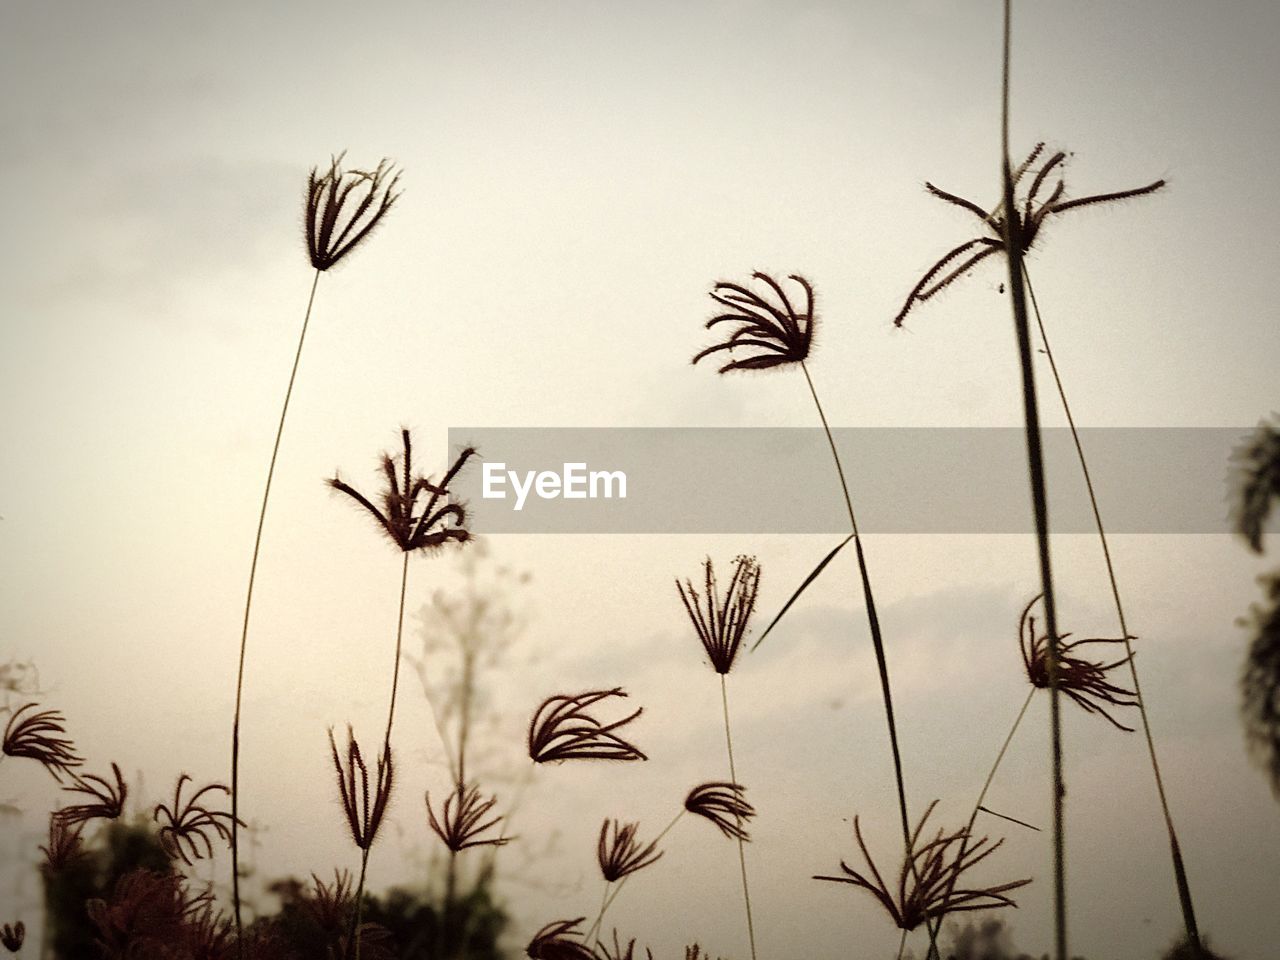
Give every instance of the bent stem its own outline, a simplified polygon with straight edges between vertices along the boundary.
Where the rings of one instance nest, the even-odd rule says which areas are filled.
[[[988,791],[1016,733],[1031,703],[1037,688],[1032,685],[988,773],[980,791],[962,837],[956,862],[962,862],[972,836],[973,828],[979,812],[984,809],[983,805]],[[942,923],[942,916],[927,924],[930,940],[928,955],[929,960],[939,957],[937,939]],[[958,879],[958,874],[953,874],[949,881],[943,902],[949,900]]]
[[[1021,374],[1029,481],[1036,529],[1038,561],[1048,637],[1047,662],[1050,693],[1050,718],[1052,773],[1055,951],[1057,960],[1067,960],[1064,813],[1065,785],[1063,769],[1060,699],[1060,635],[1057,627],[1056,604],[1051,572],[1047,495],[1026,298],[1023,282],[1023,257],[1019,239],[1021,223],[1014,197],[1014,187],[1009,152],[1010,66],[1011,40],[1011,0],[1004,0],[1002,86],[1001,159],[1004,215],[1004,240],[1010,280],[1010,290]]]
[[[876,657],[888,729],[894,769],[905,852],[910,861],[911,831],[907,807],[901,755],[898,741],[888,669],[880,627],[870,580],[855,513],[839,454],[830,428],[811,376],[805,363],[801,361],[800,365],[823,427],[835,463],[851,526],[871,637]]]
[[[606,911],[612,900],[609,895],[610,889],[612,885],[610,881],[606,880],[602,897],[601,905],[596,919],[591,928],[591,950],[593,954],[599,938],[600,928]]]
[[[240,885],[238,834],[239,814],[238,778],[241,716],[248,633],[253,592],[265,520],[274,474],[292,392],[298,370],[321,271],[315,270],[295,355],[282,406],[268,470],[254,542],[244,612],[239,652],[232,736],[231,814],[232,891],[238,955],[243,957],[243,930]]]
[[[1086,488],[1107,572],[1144,733],[1159,799],[1168,834],[1175,878],[1187,938],[1197,955],[1202,951],[1191,894],[1154,744],[1154,740],[1136,668],[1136,664],[1118,583],[1098,502],[1082,443],[1047,335],[1030,276],[1024,262],[1023,275],[1043,346],[1071,435]]]
[[[598,938],[598,933],[604,915],[620,893],[630,876],[630,874],[620,879],[610,892],[606,885],[606,898],[596,921],[587,932],[584,938],[593,938],[593,944]],[[683,817],[687,811],[683,807],[672,820],[655,838],[653,844],[659,843]]]
[[[752,960],[756,959],[756,949],[747,871],[745,863],[745,843],[740,834],[737,839],[748,934]],[[730,727],[726,674],[720,673],[723,713],[731,783],[736,784],[740,783],[737,777]],[[741,827],[741,816],[735,812],[735,816],[739,830]],[[674,819],[670,825],[674,826]]]

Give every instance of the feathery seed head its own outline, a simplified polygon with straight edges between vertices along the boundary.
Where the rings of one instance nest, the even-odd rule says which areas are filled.
[[[734,559],[734,571],[724,598],[720,598],[712,561],[708,558],[704,563],[704,593],[700,595],[691,580],[676,581],[677,590],[698,636],[716,672],[726,674],[730,671],[747,630],[755,605],[762,570],[754,557],[741,555]]]
[[[32,701],[16,709],[10,716],[5,728],[0,750],[7,756],[37,760],[58,782],[72,768],[83,764],[83,759],[75,754],[74,744],[66,735],[65,718],[59,711],[51,710],[28,713],[39,705]]]
[[[646,754],[613,732],[640,716],[644,708],[610,723],[601,723],[585,711],[598,702],[611,697],[628,697],[621,687],[600,691],[590,691],[575,695],[558,695],[550,697],[539,706],[531,720],[527,736],[530,758],[537,763],[575,759],[647,760]]]
[[[596,960],[592,951],[581,940],[581,934],[575,929],[585,920],[585,916],[572,920],[555,921],[544,926],[531,940],[527,946],[526,953],[531,960]]]
[[[341,800],[351,837],[358,848],[368,850],[374,842],[390,799],[393,782],[393,763],[390,751],[380,753],[377,761],[374,788],[371,797],[368,770],[350,725],[348,725],[348,743],[345,766],[335,741],[332,728],[329,732],[332,756]]]
[[[712,822],[728,838],[749,841],[750,837],[743,824],[755,816],[755,809],[744,799],[745,787],[727,782],[708,782],[695,787],[688,795],[685,801],[685,809]]]
[[[794,273],[789,278],[801,287],[805,300],[804,308],[797,309],[780,284],[768,274],[756,271],[751,277],[769,287],[764,296],[743,285],[724,281],[716,283],[709,296],[725,310],[705,323],[707,329],[725,322],[739,325],[724,340],[697,353],[691,361],[696,364],[705,357],[723,351],[730,351],[730,360],[719,371],[762,369],[805,360],[810,352],[815,322],[813,289],[809,281]],[[751,354],[733,359],[735,350],[751,350]]]
[[[485,822],[484,818],[496,803],[496,797],[482,799],[478,785],[472,784],[465,787],[460,782],[446,799],[439,820],[432,808],[429,793],[425,794],[430,827],[450,850],[456,853],[468,847],[504,845],[515,838],[501,835],[483,839],[482,834],[503,820],[501,816],[495,816]]]
[[[606,819],[602,824],[598,844],[598,862],[604,879],[611,883],[636,872],[653,863],[662,856],[664,852],[656,850],[656,841],[642,847],[636,837],[638,823],[623,824],[619,821]]]
[[[327,271],[368,236],[394,204],[400,195],[396,189],[401,175],[385,157],[373,171],[341,169],[344,153],[332,158],[328,171],[313,168],[309,176],[306,203],[306,240],[311,264],[316,270]]]

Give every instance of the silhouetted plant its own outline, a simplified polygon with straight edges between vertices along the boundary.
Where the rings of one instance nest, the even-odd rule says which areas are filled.
[[[80,825],[95,819],[115,820],[121,816],[128,796],[128,789],[117,763],[111,763],[114,779],[114,785],[98,775],[72,775],[73,782],[63,787],[66,792],[77,793],[89,798],[92,802],[77,804],[59,809],[53,815],[69,825]]]
[[[719,595],[719,589],[711,559],[704,561],[703,594],[699,594],[691,580],[676,580],[677,589],[687,614],[714,670],[719,674],[724,727],[731,785],[738,782],[733,748],[727,687],[727,677],[749,628],[760,584],[761,568],[754,557],[740,555],[734,559],[734,571],[723,599]],[[740,829],[733,835],[737,839],[748,937],[752,958],[756,956],[754,930],[744,844],[746,836]],[[791,307],[778,287],[774,285],[789,313]],[[812,304],[812,290],[805,284],[810,297],[810,315]]]
[[[1103,704],[1123,707],[1138,706],[1133,692],[1110,682],[1105,674],[1130,662],[1132,654],[1110,663],[1091,661],[1072,655],[1072,651],[1086,644],[1124,644],[1127,638],[1087,638],[1067,643],[1062,642],[1071,634],[1065,633],[1058,637],[1059,689],[1087,712],[1101,715],[1120,730],[1133,733],[1133,728],[1123,725],[1112,716]],[[1024,666],[1028,679],[1035,688],[1044,689],[1050,688],[1048,635],[1038,631],[1032,609],[1043,596],[1037,595],[1023,608],[1019,626],[1020,644]]]
[[[709,820],[728,838],[749,842],[750,837],[743,824],[755,816],[755,810],[745,799],[745,788],[735,783],[711,782],[696,786],[687,796],[684,807],[689,812]]]
[[[185,922],[209,903],[210,894],[189,894],[180,875],[170,873],[159,873],[144,869],[137,869],[123,876],[117,881],[109,898],[91,900],[84,906],[97,931],[97,943],[104,957],[114,960],[131,960],[136,957],[162,956],[175,944],[181,942]]]
[[[580,917],[574,920],[554,921],[541,928],[529,942],[526,949],[527,956],[533,960],[595,960],[593,951],[584,944],[576,932],[577,926],[584,921],[586,917]]]
[[[241,719],[248,636],[254,585],[273,478],[290,403],[321,273],[335,265],[371,234],[397,200],[399,175],[384,157],[373,171],[341,169],[344,153],[333,156],[327,172],[314,166],[309,174],[305,200],[305,240],[310,263],[314,269],[309,296],[275,434],[253,546],[240,639],[232,736],[231,775],[231,830],[233,911],[237,936],[237,953],[243,959],[244,942],[240,891],[239,842],[239,760]]]
[[[643,707],[621,719],[603,724],[585,711],[600,701],[614,697],[624,698],[628,696],[619,686],[608,690],[586,692],[574,695],[555,695],[548,698],[537,708],[531,720],[527,736],[529,755],[536,764],[556,761],[601,759],[626,761],[647,760],[647,756],[636,747],[613,732],[639,717],[643,711]]]
[[[425,795],[430,827],[452,853],[456,853],[466,848],[478,846],[501,846],[516,838],[507,836],[483,837],[483,833],[499,823],[503,819],[499,814],[487,820],[483,819],[497,802],[495,797],[483,799],[476,784],[466,786],[460,785],[446,797],[439,820],[432,809],[429,792]]]
[[[595,945],[595,952],[599,960],[636,960],[636,938],[630,938],[624,946],[615,927],[612,933],[612,944],[601,941]],[[652,950],[645,948],[645,959],[653,960]]]
[[[790,278],[802,288],[806,300],[803,310],[797,310],[779,283],[765,273],[755,272],[752,278],[766,284],[775,300],[771,300],[737,284],[717,283],[710,296],[731,311],[712,318],[707,327],[733,319],[741,326],[723,342],[694,355],[693,364],[719,350],[766,349],[767,353],[749,356],[721,367],[720,373],[794,363],[800,367],[821,422],[832,455],[850,523],[851,534],[835,548],[810,573],[757,640],[753,650],[764,639],[799,596],[851,539],[854,544],[869,630],[877,663],[897,789],[904,851],[909,847],[910,829],[901,756],[886,655],[867,563],[853,504],[840,456],[806,362],[812,347],[813,331],[816,324],[813,284],[795,273]]]
[[[229,842],[231,834],[232,813],[212,810],[199,801],[207,794],[220,792],[229,795],[229,787],[219,783],[211,783],[197,791],[184,802],[182,798],[183,785],[193,779],[185,773],[178,778],[172,805],[157,804],[152,818],[157,822],[165,818],[158,835],[161,843],[168,854],[189,866],[195,861],[214,855],[210,833]]]
[[[972,213],[992,235],[974,238],[952,249],[928,270],[913,289],[895,319],[895,326],[901,326],[912,307],[927,300],[963,276],[981,261],[1004,250],[1006,233],[1010,234],[1020,253],[1024,254],[1031,249],[1046,218],[1080,207],[1103,204],[1150,194],[1166,186],[1162,179],[1138,188],[1071,199],[1066,198],[1063,172],[1068,154],[1058,150],[1035,167],[1045,151],[1045,143],[1037,144],[1012,173],[1012,186],[1016,190],[1029,179],[1025,196],[1016,199],[1015,216],[1007,218],[1003,199],[988,212],[973,202],[925,182],[926,189],[932,196]]]
[[[909,855],[904,861],[892,889],[887,885],[869,853],[861,833],[859,817],[854,818],[855,839],[869,870],[865,873],[854,869],[842,860],[840,865],[844,876],[815,875],[814,879],[848,884],[865,890],[872,894],[904,934],[927,922],[953,913],[1017,905],[1005,893],[1031,883],[1029,879],[983,887],[957,888],[958,878],[1001,846],[1003,839],[991,844],[986,836],[969,845],[967,829],[948,833],[940,829],[932,841],[920,843],[924,825],[936,805],[936,800],[929,805],[912,834]]]
[[[597,857],[602,875],[607,883],[615,882],[654,863],[663,855],[663,851],[656,851],[656,841],[642,847],[636,835],[639,824],[606,819],[602,824],[597,847]]]
[[[49,710],[26,713],[37,708],[39,704],[32,702],[15,709],[6,724],[0,749],[8,757],[32,759],[39,763],[60,783],[64,773],[83,764],[83,759],[75,754],[75,745],[67,736],[64,716],[56,710]]]
[[[42,869],[46,874],[59,872],[84,855],[81,840],[82,823],[72,824],[56,812],[50,815],[48,845],[38,847],[44,855]]]
[[[5,923],[0,929],[0,942],[10,953],[17,953],[22,947],[25,941],[26,926],[21,920],[13,924]]]
[[[739,324],[724,341],[704,349],[692,358],[694,365],[707,356],[723,351],[748,350],[760,351],[749,356],[732,359],[718,370],[721,374],[734,370],[763,369],[789,363],[802,363],[809,355],[815,323],[813,289],[806,279],[794,274],[788,277],[802,288],[806,301],[803,309],[796,310],[781,285],[766,273],[755,272],[753,278],[766,284],[777,297],[776,305],[743,285],[723,281],[714,285],[711,298],[728,309],[705,322],[707,330],[721,323]]]
[[[331,751],[341,801],[352,841],[361,851],[361,867],[355,895],[355,909],[349,936],[353,939],[356,960],[361,957],[361,943],[363,896],[370,850],[375,840],[390,800],[394,777],[394,765],[390,749],[386,747],[377,760],[373,793],[370,792],[369,772],[351,728],[348,725],[348,743],[345,762],[340,754],[331,728],[329,732]]]

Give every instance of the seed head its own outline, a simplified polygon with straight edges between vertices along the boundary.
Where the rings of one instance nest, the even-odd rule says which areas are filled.
[[[385,157],[373,171],[342,170],[343,153],[331,158],[330,167],[322,173],[319,167],[313,168],[309,176],[306,203],[306,239],[311,265],[322,272],[333,266],[368,236],[401,195],[396,190],[400,175]]]
[[[378,756],[374,789],[371,797],[368,769],[349,725],[345,768],[330,727],[329,734],[333,761],[342,804],[352,840],[361,850],[367,850],[372,846],[389,802],[393,781],[393,761],[389,751]]]
[[[604,724],[587,714],[587,708],[607,698],[628,696],[620,687],[602,691],[590,691],[575,695],[558,695],[550,697],[541,704],[531,719],[527,737],[530,757],[536,763],[574,759],[647,760],[646,754],[613,732],[640,716],[643,708],[619,720]]]
[[[598,844],[598,862],[604,879],[611,883],[649,866],[662,856],[664,852],[656,851],[656,841],[642,847],[636,837],[638,823],[623,824],[619,821],[606,819],[602,824]]]
[[[12,925],[7,923],[0,927],[0,942],[10,953],[17,953],[22,947],[25,940],[25,926],[22,921],[18,921]]]
[[[716,672],[726,674],[730,671],[747,630],[755,605],[762,570],[754,557],[741,555],[734,559],[734,571],[724,598],[720,598],[712,561],[708,558],[704,563],[704,593],[700,595],[690,580],[676,582],[677,589],[696,632]]]
[[[756,811],[745,799],[743,786],[727,782],[710,782],[694,787],[685,800],[685,809],[710,821],[728,838],[749,841],[750,837],[743,824],[754,817]]]
[[[1058,688],[1087,712],[1099,714],[1119,729],[1132,733],[1133,728],[1120,724],[1102,704],[1124,707],[1138,705],[1135,692],[1110,682],[1106,676],[1109,671],[1130,662],[1130,655],[1110,663],[1092,662],[1070,653],[1085,644],[1124,644],[1127,638],[1088,638],[1068,643],[1061,643],[1071,634],[1063,634],[1058,643]],[[1020,617],[1019,631],[1022,656],[1028,678],[1034,687],[1046,689],[1051,688],[1048,633],[1038,633],[1032,609],[1042,596],[1037,594],[1024,608]]]
[[[722,351],[751,350],[757,352],[732,359],[719,369],[722,374],[734,370],[763,369],[784,364],[804,362],[810,351],[815,320],[813,288],[805,278],[793,274],[788,278],[800,285],[805,298],[805,308],[797,310],[780,284],[767,274],[756,271],[751,277],[766,285],[770,291],[763,296],[743,285],[723,281],[715,284],[710,296],[718,304],[726,309],[705,323],[707,329],[724,322],[739,324],[723,342],[704,349],[692,358],[695,365],[706,356]]]
[[[83,759],[75,754],[73,741],[66,737],[65,718],[60,712],[54,710],[26,713],[39,705],[31,701],[12,712],[6,725],[0,750],[7,756],[37,760],[58,782],[71,768],[83,765]]]
[[[563,920],[550,923],[543,927],[531,940],[527,946],[526,953],[531,960],[596,960],[592,952],[582,941],[576,929],[586,918],[580,917],[574,920]]]
[[[210,783],[183,802],[182,795],[184,785],[193,779],[184,772],[177,780],[172,807],[162,804],[156,806],[153,816],[154,821],[166,820],[159,830],[159,839],[167,854],[172,858],[180,859],[189,866],[195,861],[214,855],[210,833],[230,843],[232,813],[212,810],[199,802],[205,794],[219,792],[230,795],[230,789],[222,783]]]
[[[1005,893],[1030,883],[1030,878],[982,888],[957,888],[957,881],[962,874],[995,852],[1004,840],[991,844],[986,836],[971,844],[969,831],[963,829],[949,834],[940,829],[932,841],[920,844],[923,826],[937,804],[936,799],[926,810],[910,839],[908,854],[899,873],[896,894],[887,887],[868,851],[861,833],[858,816],[854,818],[855,837],[869,871],[869,875],[856,871],[842,861],[840,866],[844,876],[815,876],[814,879],[843,883],[867,890],[878,900],[899,928],[909,931],[930,920],[954,913],[1017,905]]]
[[[496,797],[482,799],[477,785],[473,784],[466,787],[459,783],[456,788],[445,800],[440,818],[437,818],[431,804],[429,793],[425,794],[430,827],[450,850],[455,853],[469,847],[480,846],[500,846],[512,841],[514,837],[501,836],[484,838],[480,835],[501,821],[502,816],[495,816],[484,822],[484,817],[496,803]]]
[[[95,819],[117,820],[121,815],[129,792],[117,764],[111,763],[115,783],[111,784],[105,778],[94,775],[80,776],[72,773],[73,782],[62,789],[67,792],[76,793],[92,798],[92,802],[77,804],[60,809],[53,815],[72,825],[81,825]]]
[[[388,484],[381,497],[384,509],[380,510],[366,497],[336,476],[328,481],[331,487],[347,495],[371,514],[388,537],[405,553],[418,550],[428,551],[451,541],[461,543],[470,540],[470,534],[465,528],[467,514],[463,504],[450,502],[449,485],[476,451],[471,448],[463,449],[438,485],[420,475],[415,477],[412,471],[410,432],[402,428],[403,459],[398,472],[395,460],[389,454],[383,453],[382,468]]]

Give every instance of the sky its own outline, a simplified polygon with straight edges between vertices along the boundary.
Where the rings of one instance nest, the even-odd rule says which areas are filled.
[[[257,503],[311,276],[301,236],[306,173],[342,149],[356,167],[391,158],[403,169],[403,196],[371,239],[320,281],[268,515],[250,639],[243,760],[244,809],[262,829],[256,863],[264,876],[354,864],[328,774],[326,728],[348,722],[372,738],[381,720],[394,639],[400,557],[322,483],[336,469],[366,490],[403,424],[414,429],[422,463],[445,466],[449,427],[816,426],[802,377],[791,368],[726,378],[687,360],[706,344],[710,284],[764,270],[812,279],[820,318],[810,369],[836,426],[1016,427],[1022,417],[1014,343],[995,259],[893,327],[905,294],[940,254],[974,235],[970,217],[926,195],[925,180],[991,207],[999,162],[999,4],[888,1],[856,3],[573,2],[259,5],[8,3],[0,13],[0,171],[8,188],[0,260],[0,659],[32,660],[86,757],[130,773],[138,811],[165,798],[179,772],[225,781],[239,626]],[[1154,197],[1074,212],[1048,224],[1028,263],[1078,421],[1086,426],[1251,426],[1275,408],[1277,192],[1266,187],[1277,148],[1274,3],[1019,3],[1015,11],[1011,149],[1021,155],[1041,140],[1068,152],[1068,193],[1078,196],[1169,180]],[[489,537],[487,561],[530,574],[519,591],[528,624],[490,680],[494,764],[523,774],[507,892],[517,942],[551,919],[593,914],[600,894],[593,844],[602,817],[637,819],[653,836],[694,782],[726,776],[718,692],[671,586],[705,557],[755,553],[764,565],[760,614],[771,616],[830,544],[829,536],[537,536]],[[897,815],[876,677],[851,557],[843,556],[730,681],[740,773],[760,813],[749,852],[760,956],[892,957],[898,937],[867,896],[806,879],[857,857],[849,822],[858,814],[872,849],[891,861]],[[1280,809],[1242,745],[1236,686],[1247,635],[1235,622],[1259,593],[1253,577],[1275,565],[1228,536],[1131,536],[1113,541],[1151,717],[1202,927],[1228,956],[1264,958],[1279,937]],[[869,536],[866,543],[889,650],[912,811],[938,797],[938,822],[961,824],[1026,690],[1016,649],[1017,611],[1035,591],[1034,544],[1025,536]],[[1066,714],[1071,948],[1085,957],[1153,958],[1180,925],[1151,775],[1140,738],[1071,709]],[[618,900],[608,919],[668,956],[695,937],[726,957],[746,957],[733,850],[711,828],[682,822],[683,838]],[[522,766],[524,725],[538,700],[553,693],[620,684],[646,712],[633,726],[651,761],[607,768]],[[371,860],[373,886],[420,880],[431,841],[419,795],[448,783],[429,707],[410,671],[399,724],[407,761],[387,843]],[[3,902],[36,909],[35,845],[57,793],[44,773],[3,761],[4,855]],[[1047,951],[1052,931],[1047,837],[1012,827],[982,879],[1036,878],[1005,914],[1022,950]],[[1048,825],[1047,704],[1037,696],[992,792],[993,808]],[[1115,632],[1096,540],[1072,534],[1053,543],[1065,625],[1083,636]],[[456,555],[411,560],[409,611],[463,586]],[[827,474],[795,477],[796,497],[839,497]],[[856,501],[858,451],[845,450]],[[198,875],[224,877],[225,857]]]

